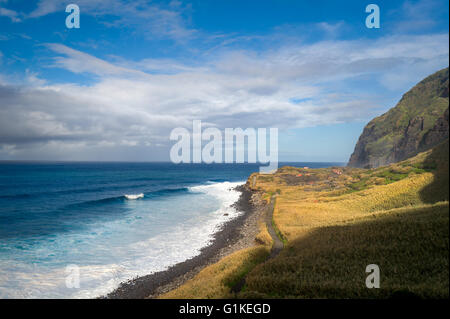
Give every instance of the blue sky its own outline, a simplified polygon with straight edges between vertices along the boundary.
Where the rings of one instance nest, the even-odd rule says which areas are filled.
[[[70,1],[43,0],[39,1],[0,0],[0,159],[99,160],[126,160],[139,161],[168,160],[170,130],[176,127],[191,127],[192,120],[199,119],[207,126],[224,127],[279,127],[279,157],[281,161],[347,161],[364,126],[368,121],[396,104],[403,94],[424,77],[448,65],[448,2],[439,0],[403,1],[237,1],[233,0],[159,1],[90,0]],[[381,12],[381,29],[367,29],[365,7],[370,3],[378,4]],[[80,29],[67,29],[65,6],[70,3],[78,4],[81,12]]]

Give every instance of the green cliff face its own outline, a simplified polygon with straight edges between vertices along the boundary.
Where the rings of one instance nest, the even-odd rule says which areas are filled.
[[[404,95],[397,105],[386,113],[374,119],[365,126],[347,166],[372,168],[403,160],[433,147],[448,138],[449,132],[449,68],[445,68],[424,79]]]

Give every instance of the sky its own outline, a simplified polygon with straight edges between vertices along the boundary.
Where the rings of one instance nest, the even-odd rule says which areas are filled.
[[[448,0],[397,1],[359,0],[338,1],[250,0],[136,1],[114,0],[0,0],[0,160],[169,161],[169,148],[175,143],[169,140],[171,130],[177,127],[192,128],[192,120],[201,120],[204,127],[231,128],[279,128],[279,161],[347,162],[366,123],[395,105],[404,93],[425,77],[449,65],[449,15]],[[67,29],[65,8],[72,2],[80,7],[80,28]],[[372,2],[380,7],[380,28],[367,28],[365,7]]]

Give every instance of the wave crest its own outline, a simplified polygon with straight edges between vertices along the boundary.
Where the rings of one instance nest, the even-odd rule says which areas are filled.
[[[127,199],[132,200],[133,200],[141,198],[145,197],[144,196],[144,194],[142,193],[138,194],[131,194],[127,195],[127,194],[123,196]]]

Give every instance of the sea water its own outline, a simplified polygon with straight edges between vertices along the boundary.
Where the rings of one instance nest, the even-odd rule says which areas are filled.
[[[164,270],[173,265],[198,255],[201,249],[209,244],[222,224],[241,214],[231,206],[240,196],[234,188],[244,182],[252,172],[258,171],[259,166],[255,164],[208,164],[134,163],[0,162],[0,298],[91,298],[104,295],[115,289],[121,282],[140,276]],[[68,285],[66,281],[74,266],[79,274],[79,287]],[[333,163],[298,163],[296,166],[323,167]]]

